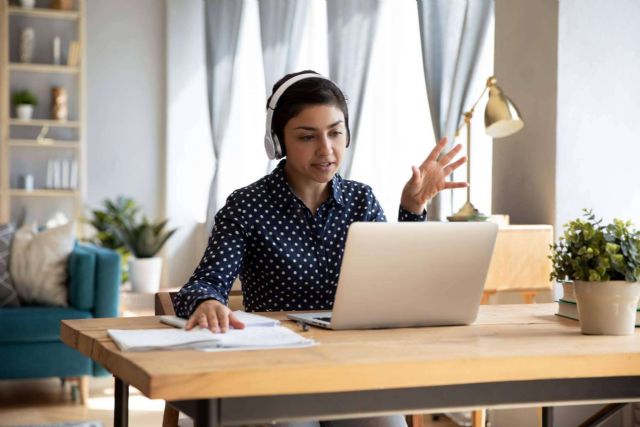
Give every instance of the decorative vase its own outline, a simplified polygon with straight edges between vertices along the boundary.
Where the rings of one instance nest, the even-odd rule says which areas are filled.
[[[51,5],[51,8],[61,10],[72,10],[73,8],[73,1],[71,0],[54,0]]]
[[[33,113],[34,108],[33,105],[27,104],[21,104],[16,106],[16,111],[17,117],[18,119],[27,121],[32,119]]]
[[[30,27],[27,27],[21,30],[20,37],[19,53],[20,61],[24,63],[31,63],[33,57],[35,38],[35,33],[34,29]]]
[[[162,269],[162,257],[153,257],[151,258],[133,258],[129,260],[129,276],[133,292],[142,293],[154,293],[158,292],[160,285],[160,281]]]
[[[35,0],[20,0],[21,7],[27,9],[33,9],[35,5]]]
[[[592,335],[632,335],[635,329],[636,313],[640,296],[640,282],[614,281],[597,282],[579,281],[574,281],[574,288],[582,333]]]
[[[68,117],[67,97],[67,93],[65,88],[60,87],[54,87],[51,89],[52,109],[52,116],[55,120],[66,121]]]

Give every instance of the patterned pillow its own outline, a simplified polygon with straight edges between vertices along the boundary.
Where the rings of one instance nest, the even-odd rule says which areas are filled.
[[[9,271],[9,262],[11,242],[15,231],[14,227],[10,224],[0,224],[0,307],[11,307],[20,306],[19,302],[18,295],[13,285]]]
[[[39,304],[61,306],[67,306],[67,260],[72,251],[75,240],[75,223],[70,223],[62,226],[38,232],[35,225],[25,225],[16,231],[11,248],[11,262],[10,266],[13,282],[22,303]]]

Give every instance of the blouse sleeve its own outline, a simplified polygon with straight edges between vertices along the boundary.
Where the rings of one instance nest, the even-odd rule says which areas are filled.
[[[205,252],[199,264],[186,284],[180,289],[174,301],[174,306],[177,316],[187,318],[193,313],[199,303],[205,300],[214,299],[226,305],[231,287],[240,270],[247,245],[247,237],[240,220],[242,209],[235,201],[233,193],[227,201],[226,205],[215,215],[215,222]]]

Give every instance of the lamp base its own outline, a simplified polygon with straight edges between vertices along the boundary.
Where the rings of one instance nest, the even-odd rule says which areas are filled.
[[[447,220],[453,222],[481,221],[486,221],[488,218],[488,216],[481,213],[468,201],[467,201],[460,210],[453,215],[447,217]]]

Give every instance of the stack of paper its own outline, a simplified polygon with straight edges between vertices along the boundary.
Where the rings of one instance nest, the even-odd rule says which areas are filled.
[[[108,329],[108,334],[122,351],[139,351],[162,350],[196,349],[210,351],[215,351],[237,349],[264,349],[304,347],[314,345],[315,341],[303,337],[280,325],[278,321],[261,316],[240,312],[235,313],[245,325],[245,329],[230,329],[225,333],[214,333],[206,329],[195,328],[189,331],[182,329],[156,329],[124,330]]]

